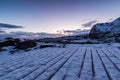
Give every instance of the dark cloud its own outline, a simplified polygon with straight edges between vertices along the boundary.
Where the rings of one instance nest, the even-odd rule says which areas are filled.
[[[92,21],[82,24],[83,27],[92,27],[95,23],[99,22],[95,20],[93,21]]]
[[[78,29],[74,30],[64,30],[64,34],[65,33],[72,35],[76,35],[87,34],[91,31],[89,30],[85,30]]]
[[[0,28],[10,28],[8,29],[15,28],[24,28],[22,26],[12,25],[10,24],[0,23]]]

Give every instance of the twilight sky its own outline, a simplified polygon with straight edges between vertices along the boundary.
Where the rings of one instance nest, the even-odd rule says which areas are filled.
[[[12,29],[8,29],[0,28],[1,30],[0,31],[7,30],[14,31],[18,31],[37,32],[43,32],[56,33],[57,30],[63,30],[63,29],[67,30],[80,29],[84,27],[82,26],[89,26],[90,23],[103,22],[110,21],[108,20],[114,19],[120,17],[120,0],[0,0],[0,23],[4,23],[11,24],[19,26],[21,26],[24,28]]]

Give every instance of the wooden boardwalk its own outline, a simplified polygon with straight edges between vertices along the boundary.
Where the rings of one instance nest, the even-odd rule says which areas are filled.
[[[2,60],[0,63],[0,80],[120,80],[120,50],[117,48],[97,48],[83,47],[72,47],[70,48],[66,48],[62,49],[56,48],[50,49],[38,50],[26,53],[27,54],[18,55],[10,57],[3,62]]]

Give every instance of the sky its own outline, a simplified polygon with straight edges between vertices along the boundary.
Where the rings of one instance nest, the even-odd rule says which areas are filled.
[[[120,17],[120,0],[0,0],[0,23],[15,25],[23,27],[17,28],[6,28],[2,27],[0,31],[2,32],[7,31],[16,31],[35,32],[39,32],[56,33],[57,31],[58,30],[70,30],[88,28],[92,26],[92,24],[93,24],[101,22],[106,22],[117,18]]]

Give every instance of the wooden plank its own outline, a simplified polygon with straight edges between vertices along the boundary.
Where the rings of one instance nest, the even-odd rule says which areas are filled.
[[[48,61],[50,62],[45,65],[41,66],[41,67],[30,74],[20,80],[34,80],[44,73],[45,71],[46,73],[46,69],[47,70],[56,64],[60,61],[65,57],[71,54],[70,50],[68,51],[64,52],[66,53],[61,53],[61,55],[50,61]],[[71,48],[71,50],[72,50],[72,49]],[[73,51],[74,51],[74,50],[73,49]],[[59,67],[59,66],[58,65],[58,67]]]
[[[104,54],[105,52],[106,57],[109,59],[119,72],[120,72],[120,60],[114,56],[113,55],[108,49],[104,49],[103,52]]]
[[[82,62],[82,58],[84,54],[84,52],[85,50],[80,48],[70,59],[57,73],[50,79],[53,80],[78,80],[79,78],[79,77],[78,74],[79,76],[80,66]]]
[[[110,80],[119,80],[120,78],[119,74],[120,76],[120,73],[119,72],[112,63],[106,56],[102,51],[103,50],[98,50],[98,54],[101,59],[102,60],[106,70],[108,76]]]
[[[72,60],[71,65],[69,65],[69,69],[68,69],[68,72],[67,72],[65,77],[64,80],[77,80],[80,79],[80,73],[81,73],[82,69],[83,66],[82,65],[83,65],[82,63],[84,63],[85,55],[87,54],[85,52],[86,52],[86,48],[80,48],[80,50],[77,52],[76,57]],[[81,67],[82,66],[82,67]]]
[[[114,55],[113,56],[119,59],[120,61],[120,50],[116,48],[107,48],[110,53]]]
[[[48,58],[41,59],[37,58],[37,60],[27,65],[13,71],[9,73],[2,77],[0,77],[0,79],[14,79],[14,80],[22,78],[23,76],[37,69],[41,66],[46,64],[47,63],[51,60],[55,58],[56,58],[56,57],[61,55],[61,53],[58,54],[54,53],[57,54]],[[48,56],[49,56],[49,55],[48,54]]]
[[[92,80],[93,79],[92,66],[91,53],[91,49],[87,48],[87,50],[84,62],[83,68],[80,76],[80,80]]]
[[[63,67],[72,56],[74,55],[77,50],[73,51],[71,51],[70,54],[67,55],[62,59],[54,65],[53,66],[49,68],[35,79],[36,80],[50,80],[52,76],[53,77],[59,70],[59,69]]]
[[[93,60],[95,72],[95,77],[94,75],[95,79],[96,80],[102,80],[100,79],[105,80],[109,80],[108,76],[107,75],[103,65],[99,57],[97,51],[96,53],[96,49],[92,49]]]

